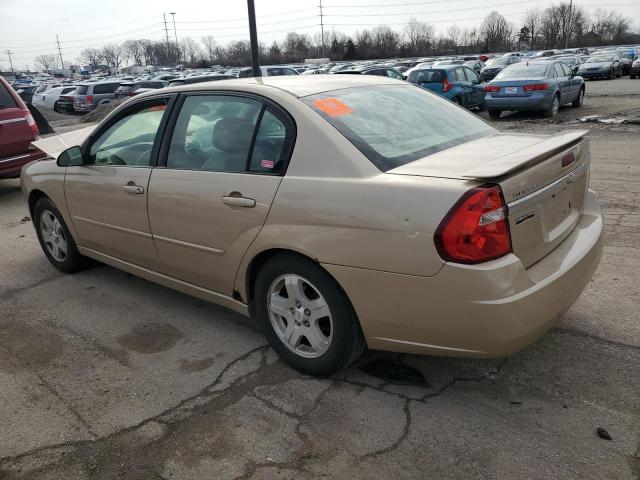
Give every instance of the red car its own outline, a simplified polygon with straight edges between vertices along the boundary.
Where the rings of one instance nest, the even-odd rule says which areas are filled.
[[[27,107],[19,96],[7,82],[4,78],[0,76],[0,179],[7,178],[19,178],[22,167],[29,162],[46,157],[45,153],[30,146],[31,142],[40,139],[38,127]]]

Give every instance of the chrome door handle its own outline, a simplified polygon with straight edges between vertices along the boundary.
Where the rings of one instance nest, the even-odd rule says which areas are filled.
[[[223,203],[227,205],[234,206],[249,208],[255,207],[256,203],[254,199],[244,197],[232,196],[222,196],[221,198]]]
[[[134,185],[126,185],[122,186],[122,188],[126,193],[139,194],[143,194],[144,192],[144,188],[140,186]]]

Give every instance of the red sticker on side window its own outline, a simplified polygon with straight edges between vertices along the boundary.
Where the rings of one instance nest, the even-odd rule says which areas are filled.
[[[322,99],[318,99],[314,101],[314,107],[332,117],[336,117],[350,114],[353,112],[351,108],[340,100],[336,98],[326,98]]]
[[[274,167],[274,161],[270,160],[262,160],[261,163],[261,167],[264,168],[273,169]]]

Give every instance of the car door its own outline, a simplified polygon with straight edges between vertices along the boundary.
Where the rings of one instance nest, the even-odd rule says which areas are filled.
[[[451,71],[449,76],[452,78],[455,85],[459,90],[459,92],[456,96],[460,99],[460,104],[466,107],[472,104],[472,85],[465,75],[464,68],[462,67],[458,67]],[[453,97],[453,98],[455,102],[455,98]]]
[[[570,98],[570,81],[568,77],[565,73],[560,63],[554,63],[553,67],[558,84],[560,92],[561,98],[560,104],[562,105],[568,102]]]
[[[260,98],[232,93],[209,94],[187,94],[175,119],[171,136],[166,138],[162,151],[161,165],[152,172],[149,187],[149,220],[156,248],[165,274],[204,288],[231,296],[236,273],[244,254],[263,226],[281,180],[293,146],[295,127],[288,114],[278,107]]]
[[[478,75],[471,69],[465,66],[463,69],[467,80],[470,84],[469,104],[472,106],[480,105],[483,101],[484,97],[484,87],[480,85],[480,80]]]
[[[565,75],[568,79],[569,83],[569,90],[567,100],[567,102],[574,100],[578,94],[580,90],[580,79],[574,75],[570,68],[567,64],[561,63],[560,65]]]
[[[21,158],[11,158],[28,153],[28,144],[34,140],[34,133],[29,123],[33,121],[32,117],[29,121],[27,115],[20,104],[16,100],[10,90],[10,86],[2,81],[0,81],[0,169],[19,162]]]
[[[82,147],[86,163],[81,166],[67,167],[64,184],[66,201],[80,245],[134,264],[154,268],[158,267],[157,256],[151,234],[147,212],[148,183],[158,150],[160,137],[172,97],[165,96],[133,103],[92,134]]]

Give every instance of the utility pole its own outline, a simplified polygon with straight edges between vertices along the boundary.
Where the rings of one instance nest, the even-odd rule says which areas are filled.
[[[167,53],[167,63],[169,63],[170,51],[169,39],[168,32],[166,17],[166,15],[167,14],[163,13],[163,21],[165,28],[166,39]]]
[[[172,15],[173,21],[175,39],[177,55],[177,63],[180,63],[180,49],[178,43],[176,25],[175,20],[175,16],[176,12],[170,12],[170,15]]]
[[[322,52],[322,58],[325,58],[325,39],[324,34],[323,13],[323,9],[322,0],[319,0],[320,17],[321,25],[320,23],[321,28],[321,32]]]
[[[571,30],[572,16],[572,6],[573,0],[570,0],[569,5],[569,11],[568,15],[567,24],[568,24],[565,29],[565,41],[564,48],[567,49],[568,47],[569,38]]]
[[[16,74],[15,73],[14,68],[12,63],[11,54],[14,53],[14,52],[10,50],[6,50],[6,52],[5,52],[8,56],[10,63],[12,73]]]
[[[60,42],[58,38],[58,36],[56,33],[56,41],[58,48],[61,64],[61,68],[64,69],[64,65],[61,51]]]
[[[261,71],[259,63],[259,56],[255,12],[254,0],[247,0],[250,39],[253,75],[256,77],[261,77]]]

